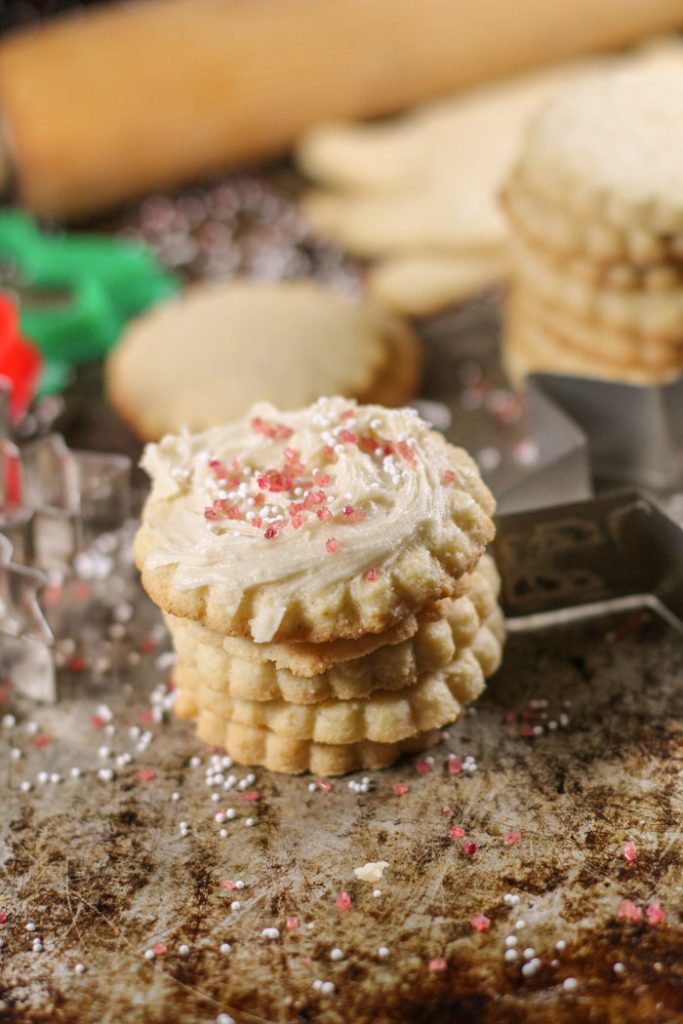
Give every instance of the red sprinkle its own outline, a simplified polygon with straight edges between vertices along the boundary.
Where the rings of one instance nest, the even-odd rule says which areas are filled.
[[[67,663],[66,667],[69,671],[77,673],[86,670],[87,664],[84,658],[77,656],[73,656]]]
[[[441,973],[447,970],[447,963],[446,959],[442,957],[438,957],[430,960],[428,966],[429,971],[432,973]]]
[[[402,441],[396,446],[399,453],[409,464],[413,466],[417,465],[417,460],[409,444],[405,441]]]
[[[452,808],[447,805],[445,805],[441,807],[441,813],[445,815],[450,815],[452,812]]]
[[[142,768],[138,770],[137,775],[138,780],[142,782],[147,782],[151,781],[156,778],[156,774],[154,770],[150,768]]]
[[[433,765],[428,761],[424,759],[418,759],[415,763],[416,770],[420,776],[425,776],[433,772]]]
[[[0,924],[5,924],[7,920],[7,913],[4,911],[0,911]]]
[[[345,429],[339,432],[338,439],[340,443],[347,443],[354,444],[358,442],[359,438],[357,434],[351,431]]]
[[[95,714],[91,716],[91,725],[98,730],[102,730],[106,723],[105,719],[98,715]]]
[[[409,785],[404,782],[398,782],[393,784],[392,788],[394,795],[399,796],[403,796],[409,792]]]
[[[647,920],[650,925],[658,925],[666,921],[666,916],[658,900],[653,900],[648,906],[646,912]]]
[[[366,577],[368,581],[372,582],[376,581],[377,577],[377,571],[374,567],[368,570]]]
[[[325,506],[317,509],[316,512],[317,518],[321,521],[329,521],[333,519],[333,514],[329,508]]]
[[[368,514],[363,510],[357,509],[350,505],[343,507],[342,514],[343,516],[353,522],[361,522],[365,520]]]
[[[337,894],[336,901],[337,909],[341,911],[347,911],[350,909],[352,901],[348,892],[342,890]]]
[[[220,888],[225,889],[231,891],[236,890],[237,886],[235,881],[231,879],[222,879],[220,882]]]
[[[637,851],[635,846],[633,842],[629,841],[624,845],[623,854],[624,858],[629,862],[635,861],[637,857]]]
[[[512,831],[504,833],[504,842],[505,846],[512,846],[519,842],[522,837],[520,831]]]
[[[475,855],[478,849],[478,843],[471,841],[463,844],[462,848],[465,855],[470,856],[470,857]]]
[[[297,930],[299,925],[299,921],[297,916],[291,916],[287,917],[285,926],[288,931],[293,931]]]
[[[161,942],[157,942],[150,947],[155,956],[160,956],[164,955],[167,951],[167,947],[165,943]]]
[[[261,796],[260,792],[256,790],[249,790],[242,793],[241,796],[242,799],[247,801],[254,802],[259,801]]]
[[[264,537],[269,540],[274,538],[278,535],[278,531],[275,527],[271,526],[264,531]]]
[[[328,793],[332,791],[333,787],[332,783],[325,779],[319,778],[316,780],[316,784],[319,790],[323,792]]]
[[[448,831],[449,836],[455,839],[463,838],[465,836],[465,832],[464,828],[456,826],[452,826]]]
[[[447,763],[449,775],[459,775],[463,771],[464,763],[459,757],[449,757]]]
[[[318,487],[322,488],[327,487],[331,483],[332,479],[331,475],[322,472],[318,470],[316,470],[313,475],[314,482]]]
[[[617,909],[617,917],[623,920],[627,920],[637,922],[642,919],[642,912],[641,908],[636,906],[631,900],[625,899],[620,902]]]
[[[340,541],[333,537],[327,540],[325,546],[328,553],[332,554],[338,551],[341,546]]]
[[[534,737],[535,734],[533,726],[527,723],[522,723],[519,728],[519,734],[521,737],[528,738]]]
[[[140,653],[147,654],[153,653],[156,649],[156,643],[152,638],[148,637],[143,639],[140,643],[138,648]]]
[[[40,733],[33,738],[33,743],[36,748],[41,749],[52,744],[53,738],[50,734],[46,733]]]
[[[340,420],[347,420],[355,416],[355,409],[346,409],[340,416]]]
[[[472,917],[470,922],[474,930],[480,932],[484,932],[489,930],[491,923],[490,919],[486,915],[479,913]]]
[[[453,483],[457,480],[457,473],[451,470],[445,470],[441,476],[441,482],[446,485]]]

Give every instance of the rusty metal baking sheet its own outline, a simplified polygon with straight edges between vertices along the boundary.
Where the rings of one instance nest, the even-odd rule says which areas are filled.
[[[573,1024],[577,1021],[661,1024],[683,1020],[682,878],[683,652],[678,635],[648,611],[511,637],[504,665],[475,709],[449,730],[449,740],[433,750],[434,763],[411,759],[371,775],[367,793],[358,774],[322,785],[311,779],[223,768],[206,784],[209,759],[186,724],[149,722],[160,703],[167,664],[142,639],[125,679],[82,700],[77,694],[53,709],[6,702],[0,758],[3,783],[2,836],[0,1021],[163,1022],[263,1021],[382,1022]],[[389,863],[379,883],[356,881],[352,869],[380,859]],[[350,894],[350,908],[337,909],[341,892]],[[231,774],[249,781],[223,789]]]

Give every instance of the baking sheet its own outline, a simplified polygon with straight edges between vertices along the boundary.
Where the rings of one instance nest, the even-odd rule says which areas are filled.
[[[646,1024],[680,1021],[683,1013],[683,935],[681,928],[683,701],[681,640],[650,612],[511,637],[503,667],[480,702],[433,752],[433,771],[413,758],[370,776],[369,792],[353,792],[346,777],[310,792],[311,777],[289,778],[255,769],[247,790],[259,792],[259,801],[244,800],[244,791],[205,784],[209,753],[200,750],[189,727],[175,722],[149,726],[149,689],[167,676],[149,648],[121,683],[88,698],[72,697],[53,709],[10,704],[19,724],[3,731],[0,771],[3,779],[2,986],[0,1017],[3,1021],[214,1021],[224,1012],[241,1021],[348,1021],[513,1022],[637,1021]],[[356,881],[352,869],[378,859],[389,865],[377,885]],[[475,758],[476,770],[449,774],[447,755]],[[639,923],[618,919],[618,907],[627,898],[644,911]],[[140,752],[129,728],[151,730],[149,746]],[[649,924],[646,908],[659,900],[667,921]],[[478,933],[469,922],[481,913],[490,919],[490,930]],[[149,962],[144,951],[161,941],[168,951]],[[237,815],[221,827],[214,814],[230,806]],[[133,756],[122,768],[101,747]],[[113,735],[102,722],[102,701],[112,710]],[[36,782],[39,771],[60,774],[61,782]],[[332,981],[335,993],[322,996],[314,981]],[[350,910],[336,908],[341,890],[351,895]],[[538,959],[537,971],[525,978],[521,965]],[[112,782],[97,777],[104,766],[116,771]],[[628,841],[635,845],[635,861],[623,856]],[[264,939],[262,929],[275,927],[281,937]],[[43,952],[31,952],[35,935],[42,937]],[[299,928],[287,932],[286,918],[296,916]],[[29,794],[19,789],[22,779],[35,783]],[[514,963],[503,958],[510,947],[519,953]],[[396,783],[407,783],[405,795],[394,795]],[[330,960],[333,948],[342,949],[344,959]],[[240,879],[243,890],[220,886]],[[445,972],[429,967],[445,957]]]

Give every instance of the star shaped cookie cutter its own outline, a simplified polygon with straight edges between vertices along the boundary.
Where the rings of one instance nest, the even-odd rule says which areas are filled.
[[[477,459],[482,475],[496,497],[499,512],[510,512],[591,497],[592,490],[586,438],[580,427],[539,387],[532,383],[522,401],[511,389],[501,370],[498,352],[500,329],[500,305],[495,295],[469,302],[446,314],[441,314],[423,325],[421,333],[425,349],[424,386],[419,400],[414,403],[423,416],[444,433],[452,443],[465,447]]]
[[[587,618],[601,613],[649,607],[683,633],[683,529],[650,498],[635,490],[582,501],[499,516],[494,551],[502,579],[502,603],[510,628],[516,631],[534,629],[569,618]]]
[[[528,379],[527,388],[542,394],[566,414],[586,436],[594,478],[663,492],[683,485],[683,375],[663,384],[650,386],[552,373],[532,373]]]
[[[55,701],[58,697],[56,654],[60,640],[76,635],[84,622],[104,619],[107,609],[125,593],[133,574],[124,527],[130,512],[130,461],[126,456],[69,450],[60,434],[50,434],[19,446],[8,436],[8,387],[0,387],[0,424],[6,428],[0,442],[0,668],[4,676],[10,676],[16,689],[36,700]]]

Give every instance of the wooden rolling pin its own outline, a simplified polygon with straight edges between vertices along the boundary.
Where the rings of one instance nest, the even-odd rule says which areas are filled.
[[[149,191],[181,184],[242,162],[286,149],[301,132],[322,119],[376,115],[391,112],[443,91],[584,52],[626,44],[644,35],[683,23],[683,0],[516,0],[398,0],[147,0],[66,16],[39,29],[22,32],[0,41],[0,100],[6,153],[22,201],[37,213],[77,218]]]

